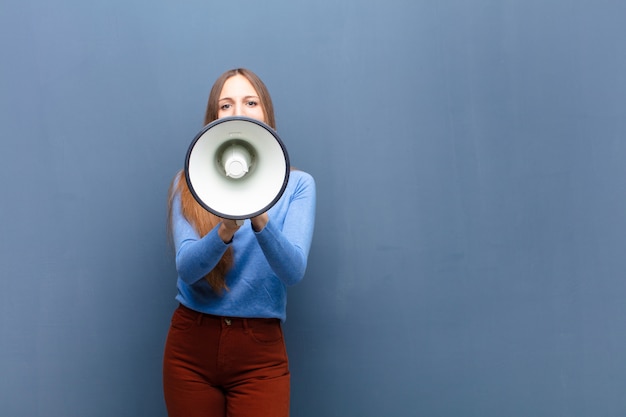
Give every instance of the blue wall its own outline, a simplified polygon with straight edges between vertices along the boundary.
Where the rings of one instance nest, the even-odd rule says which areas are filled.
[[[0,182],[0,416],[166,416],[161,393],[161,355],[175,295],[175,271],[165,232],[166,190],[201,122],[210,84],[224,69],[249,66],[265,80],[275,100],[279,129],[294,165],[314,174],[318,185],[318,220],[306,279],[290,291],[287,332],[293,377],[292,415],[299,417],[442,416],[448,417],[557,416],[626,416],[626,186],[626,3],[620,0],[452,0],[234,1],[228,2],[144,0],[2,0],[0,4]]]

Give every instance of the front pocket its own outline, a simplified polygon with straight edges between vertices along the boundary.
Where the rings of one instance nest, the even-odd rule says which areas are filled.
[[[281,342],[283,339],[283,332],[279,320],[263,320],[261,321],[250,321],[248,327],[249,335],[257,342],[263,344],[273,344]]]
[[[183,308],[179,307],[175,311],[171,319],[171,328],[177,330],[183,331],[187,330],[192,327],[192,326],[197,319],[197,314],[199,313],[194,314],[193,312]]]

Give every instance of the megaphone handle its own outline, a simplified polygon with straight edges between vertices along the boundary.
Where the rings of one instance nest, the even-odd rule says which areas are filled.
[[[235,220],[237,225],[238,226],[242,226],[244,224],[245,220],[241,220],[237,219],[239,220]]]

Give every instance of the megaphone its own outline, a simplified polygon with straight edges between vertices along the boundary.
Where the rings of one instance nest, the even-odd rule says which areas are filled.
[[[196,135],[188,149],[185,161],[185,177],[192,195],[203,208],[219,217],[241,221],[261,214],[273,206],[283,194],[288,182],[290,166],[287,150],[275,130],[258,120],[240,116],[220,118],[207,125]]]

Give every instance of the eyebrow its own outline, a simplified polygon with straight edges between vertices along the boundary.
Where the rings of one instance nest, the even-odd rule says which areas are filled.
[[[251,95],[243,97],[244,100],[251,99],[261,99],[257,96],[253,95]],[[230,100],[234,100],[233,98],[229,97],[225,97],[218,100],[219,101]]]

